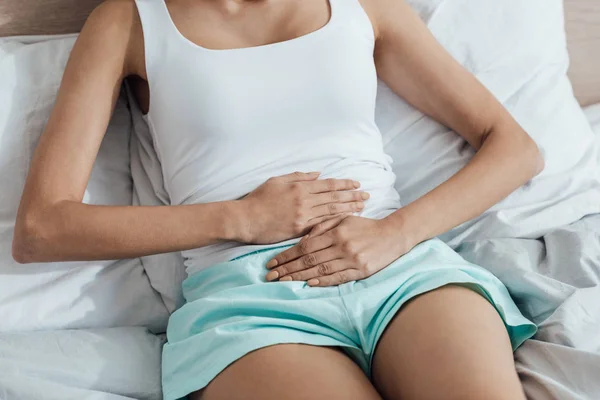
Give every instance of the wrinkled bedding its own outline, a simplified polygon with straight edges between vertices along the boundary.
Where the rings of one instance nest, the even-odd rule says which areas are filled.
[[[555,230],[538,239],[490,239],[463,243],[457,249],[464,258],[487,268],[502,280],[525,315],[538,324],[539,330],[534,339],[526,342],[516,353],[517,368],[529,399],[600,399],[600,215],[590,215],[575,223]]]
[[[151,333],[147,329],[138,327],[101,329],[46,331],[0,334],[0,400],[114,400],[137,399],[158,400],[162,398],[160,383],[160,368],[161,350],[164,339]]]

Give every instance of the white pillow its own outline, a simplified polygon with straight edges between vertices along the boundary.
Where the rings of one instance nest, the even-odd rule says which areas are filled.
[[[478,0],[408,0],[443,46],[462,64],[484,83],[518,120],[540,146],[546,161],[546,170],[531,182],[481,216],[445,234],[441,238],[454,246],[465,240],[493,237],[537,237],[554,228],[571,223],[588,214],[600,212],[600,180],[593,135],[587,121],[573,95],[566,73],[569,61],[566,46],[562,0]],[[380,82],[376,111],[376,120],[384,138],[385,150],[394,160],[393,168],[397,176],[396,188],[400,193],[403,205],[413,201],[445,181],[465,165],[474,153],[465,141],[453,132],[419,112],[399,98]],[[142,194],[139,198],[142,204],[168,204],[157,159],[151,148],[151,138],[142,122],[135,127],[137,137],[132,147],[132,164],[140,164],[132,172],[136,189]],[[153,285],[162,295],[170,310],[181,300],[181,281],[186,274],[178,254],[144,258],[144,262]],[[132,109],[135,118],[139,110]]]
[[[31,157],[51,110],[66,61],[75,39],[73,35],[30,44],[24,42],[35,42],[35,38],[17,39],[2,39],[0,43],[0,331],[24,331],[29,330],[126,326],[145,326],[155,331],[164,331],[169,315],[159,295],[152,289],[139,259],[116,261],[19,265],[12,260],[11,247],[16,213]],[[97,159],[83,200],[88,203],[112,205],[132,205],[132,185],[129,163],[129,143],[131,119],[124,100],[120,98]]]
[[[505,106],[538,144],[546,160],[546,167],[542,174],[479,217],[443,235],[442,239],[454,246],[465,240],[499,237],[538,237],[555,228],[578,220],[586,215],[600,212],[600,176],[593,133],[573,94],[566,72],[569,64],[564,25],[563,4],[561,0],[502,0],[457,0],[444,2],[428,0],[409,0],[436,37],[453,56],[479,79]],[[394,160],[393,169],[397,176],[396,187],[404,204],[414,201],[449,178],[466,164],[474,153],[462,138],[416,110],[392,93],[384,84],[380,83],[376,113],[387,151]]]

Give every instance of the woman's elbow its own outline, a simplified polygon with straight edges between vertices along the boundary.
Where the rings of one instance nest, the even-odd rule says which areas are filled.
[[[24,264],[45,261],[42,243],[46,242],[44,231],[41,222],[35,218],[26,216],[17,218],[14,232],[12,246],[12,256],[15,261],[20,264]]]

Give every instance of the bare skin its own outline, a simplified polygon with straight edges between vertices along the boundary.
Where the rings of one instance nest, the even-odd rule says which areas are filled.
[[[447,286],[418,297],[405,306],[387,328],[377,346],[373,363],[374,384],[385,399],[453,400],[506,399],[520,400],[525,398],[515,367],[509,338],[500,316],[488,301],[475,292],[463,287]]]
[[[352,181],[318,183],[317,177],[298,174],[270,181],[244,200],[187,206],[163,207],[104,207],[81,205],[83,193],[121,84],[127,76],[135,81],[142,108],[148,110],[148,91],[141,26],[133,0],[107,0],[91,15],[72,53],[52,116],[34,156],[19,212],[13,247],[15,258],[21,262],[130,257],[199,247],[227,239],[264,244],[312,231],[309,238],[276,258],[271,267],[278,273],[273,279],[309,280],[314,286],[327,286],[370,276],[407,252],[419,242],[438,235],[482,213],[537,174],[544,166],[536,145],[510,115],[477,80],[448,55],[406,3],[399,0],[359,0],[372,22],[376,39],[374,56],[379,77],[409,103],[453,129],[478,151],[467,166],[442,185],[382,221],[372,221],[357,217],[331,216],[355,211],[362,201],[358,196],[341,199],[334,194],[356,189]],[[378,347],[374,367],[374,383],[385,399],[459,398],[523,399],[506,333],[497,314],[482,297],[466,289],[444,288],[412,300],[389,326]],[[373,387],[345,355],[331,349],[281,345],[255,351],[226,368],[199,396],[207,400],[245,398],[275,399],[284,398],[379,398]],[[327,0],[286,1],[258,0],[167,0],[171,17],[184,37],[208,49],[225,49],[249,47],[293,39],[323,27],[332,15]],[[298,204],[294,213],[283,212],[292,204]],[[287,201],[270,202],[276,195]],[[274,209],[282,213],[268,220]]]
[[[362,400],[381,400],[380,396],[360,368],[343,353],[337,349],[296,344],[285,344],[264,348],[250,353],[231,365],[220,374],[205,389],[190,396],[190,400],[268,400],[272,399],[301,400],[327,399]]]

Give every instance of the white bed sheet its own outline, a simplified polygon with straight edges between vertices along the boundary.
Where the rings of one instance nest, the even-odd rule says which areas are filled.
[[[162,399],[160,379],[161,348],[165,340],[160,336],[155,336],[143,328],[137,327],[103,329],[48,331],[0,334],[0,400],[118,400],[133,399],[156,400]]]
[[[588,216],[573,224],[553,230],[539,239],[498,238],[469,241],[460,245],[457,250],[464,258],[487,268],[504,282],[523,313],[540,327],[534,339],[526,342],[515,354],[518,371],[529,398],[537,400],[554,399],[600,399],[600,312],[600,214]]]

